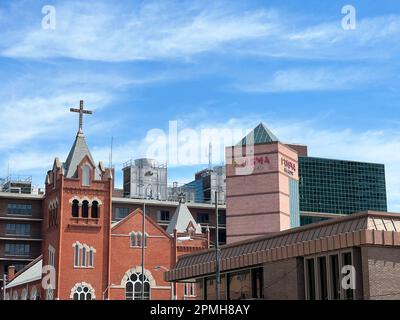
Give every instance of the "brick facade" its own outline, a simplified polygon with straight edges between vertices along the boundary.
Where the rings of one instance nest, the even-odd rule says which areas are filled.
[[[227,195],[227,244],[289,229],[291,212],[290,203],[289,178],[298,181],[298,155],[296,151],[278,142],[271,143],[255,145],[249,149],[242,147],[241,154],[237,155],[237,147],[227,147],[226,152],[226,160],[227,166],[226,173]],[[292,168],[289,175],[285,164],[290,162]]]
[[[138,281],[128,282],[142,277],[142,250],[140,244],[131,244],[131,234],[141,232],[143,212],[135,204],[129,203],[124,205],[131,213],[117,222],[113,216],[113,170],[104,167],[102,163],[95,164],[88,148],[82,131],[79,131],[66,163],[61,163],[56,157],[52,170],[47,173],[45,194],[41,201],[32,202],[32,219],[37,219],[38,223],[30,232],[44,239],[38,243],[36,250],[31,252],[31,260],[40,256],[40,260],[33,260],[44,268],[53,267],[55,282],[51,287],[43,288],[36,278],[41,278],[49,274],[42,271],[42,267],[38,271],[30,264],[13,278],[8,277],[10,288],[8,297],[12,298],[14,294],[19,297],[30,298],[23,291],[29,286],[38,289],[38,297],[49,300],[56,299],[62,300],[77,299],[81,300],[102,299],[139,299],[138,292]],[[146,227],[145,270],[144,274],[150,287],[149,298],[160,299],[183,298],[183,285],[171,285],[163,280],[163,273],[173,267],[180,254],[204,249],[209,246],[209,234],[200,234],[200,238],[185,240],[190,234],[188,224],[188,232],[168,234],[154,219],[157,215],[157,206],[152,206],[146,213],[145,223]],[[27,274],[31,275],[31,280],[20,285],[18,277],[23,278]],[[0,214],[5,215],[7,203],[0,201]],[[15,203],[27,203],[23,199],[15,199]],[[4,224],[0,224],[0,232],[4,231]],[[143,241],[143,236],[133,241]],[[0,251],[4,250],[0,241]]]
[[[264,298],[267,300],[305,300],[304,281],[304,261],[300,258],[293,258],[276,262],[268,263],[264,265]]]
[[[364,288],[364,298],[374,300],[400,300],[400,248],[370,247],[364,247],[361,249],[362,255],[362,261],[363,273],[362,273]]]

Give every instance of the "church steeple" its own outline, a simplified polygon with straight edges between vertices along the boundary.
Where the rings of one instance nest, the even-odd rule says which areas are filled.
[[[79,164],[85,156],[88,156],[94,166],[95,163],[92,156],[90,152],[83,133],[78,133],[74,143],[70,151],[66,161],[64,164],[65,170],[65,178],[77,178],[77,169]]]
[[[85,156],[88,156],[94,166],[95,163],[87,145],[83,131],[83,114],[93,114],[93,112],[89,110],[84,110],[83,105],[83,99],[80,102],[80,108],[78,109],[71,108],[69,111],[79,113],[79,127],[76,138],[67,158],[66,162],[64,163],[65,173],[65,177],[70,178],[77,178],[77,168],[79,164]]]

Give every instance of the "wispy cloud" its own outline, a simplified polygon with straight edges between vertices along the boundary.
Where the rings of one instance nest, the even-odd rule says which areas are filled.
[[[244,53],[274,57],[354,59],[373,57],[395,57],[400,51],[400,16],[394,15],[360,19],[356,30],[346,31],[341,28],[340,15],[336,21],[313,25],[305,24],[303,19],[294,20],[287,18],[288,12],[283,13],[273,8],[263,9],[247,9],[229,2],[177,2],[173,1],[159,2],[145,2],[138,6],[126,5],[105,2],[87,3],[69,1],[56,5],[57,13],[57,27],[55,31],[42,30],[39,23],[33,27],[24,25],[16,30],[6,30],[0,43],[1,54],[8,57],[23,58],[51,58],[64,57],[85,60],[110,61],[118,62],[124,61],[171,59],[189,59],[195,55],[210,52]],[[381,51],[383,45],[387,50]]]
[[[168,4],[154,3],[147,3],[138,8],[128,8],[114,4],[98,3],[83,4],[76,2],[70,2],[57,6],[57,28],[54,32],[37,28],[22,29],[17,32],[9,32],[7,39],[3,39],[3,47],[2,54],[9,57],[30,58],[65,57],[86,60],[113,61],[128,61],[150,59],[185,57],[216,49],[222,45],[231,42],[264,37],[273,32],[274,25],[269,22],[272,14],[262,11],[250,12],[239,15],[227,7],[213,5],[201,6],[189,2],[181,3],[169,1]],[[8,41],[12,36],[15,41]]]
[[[79,102],[76,97],[86,97],[88,102],[92,104],[98,108],[108,102],[110,98],[100,93],[92,92],[70,92],[72,93],[49,96],[44,96],[29,98],[24,98],[3,102],[0,106],[1,111],[0,116],[0,121],[2,125],[0,128],[0,150],[13,148],[17,148],[23,143],[28,143],[36,139],[46,140],[47,136],[51,136],[57,134],[62,134],[66,128],[70,128],[72,121],[66,121],[69,110],[66,106],[76,106]]]
[[[384,77],[381,74],[372,72],[364,68],[337,68],[327,67],[325,68],[307,68],[282,70],[276,71],[268,80],[268,75],[262,79],[252,80],[247,83],[236,85],[235,87],[240,90],[253,93],[274,92],[318,91],[344,90],[359,89]]]
[[[360,130],[356,131],[349,128],[343,129],[321,128],[319,123],[321,119],[317,117],[307,121],[277,120],[271,121],[270,129],[283,141],[289,143],[301,143],[309,145],[309,154],[312,156],[359,161],[382,163],[386,166],[387,185],[389,210],[400,212],[400,173],[398,169],[400,165],[400,155],[392,150],[400,150],[400,134],[392,129],[382,130]],[[65,146],[61,149],[55,150],[44,150],[36,151],[29,148],[10,153],[9,160],[20,172],[25,172],[43,174],[49,167],[55,156],[66,157],[68,150]],[[245,134],[252,128],[262,121],[268,125],[270,120],[261,115],[254,115],[247,117],[239,118],[232,118],[226,121],[211,120],[207,122],[195,123],[188,121],[181,122],[178,128],[180,134],[185,130],[190,129],[198,133],[197,137],[201,139],[201,130],[208,129],[224,132],[224,129],[240,131]],[[119,141],[114,145],[113,154],[113,162],[116,166],[118,176],[123,163],[130,159],[145,156],[151,140],[148,133],[141,137],[124,141]],[[91,150],[96,161],[109,161],[110,145],[91,145]],[[220,148],[236,143],[240,137],[230,137],[229,141],[221,137],[214,137],[214,142],[220,143]],[[190,168],[194,163],[190,162],[169,167],[181,170],[185,167]],[[220,158],[213,157],[215,163],[219,164],[223,159],[223,153]],[[194,172],[188,174],[186,182],[193,178]],[[207,161],[197,162],[196,165],[207,164]],[[184,181],[184,175],[179,173],[180,181]],[[7,163],[3,162],[3,171]],[[196,144],[200,141],[192,141]],[[164,161],[164,158],[156,160]],[[217,150],[213,150],[218,154]]]

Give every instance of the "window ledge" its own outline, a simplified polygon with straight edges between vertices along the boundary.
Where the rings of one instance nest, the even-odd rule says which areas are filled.
[[[79,218],[72,217],[70,220],[70,221],[69,225],[73,225],[90,226],[100,227],[99,225],[100,219],[98,218],[87,218],[77,217]]]
[[[70,219],[70,224],[69,222],[68,227],[85,227],[100,228],[101,226],[99,225],[100,219],[96,218],[84,218],[78,217],[80,218],[74,218],[74,217]]]

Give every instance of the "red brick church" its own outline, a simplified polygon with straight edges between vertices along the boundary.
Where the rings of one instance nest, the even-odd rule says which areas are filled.
[[[47,173],[45,184],[45,198],[43,202],[43,235],[42,254],[16,275],[10,274],[6,294],[7,298],[55,300],[90,300],[115,299],[119,300],[164,299],[182,299],[183,295],[195,298],[194,285],[172,285],[164,280],[163,273],[174,266],[180,254],[209,248],[209,233],[205,234],[197,223],[184,203],[180,203],[175,212],[166,231],[148,216],[143,217],[143,210],[137,209],[118,222],[112,223],[112,216],[113,169],[105,167],[102,162],[96,163],[91,154],[83,134],[82,118],[84,113],[92,113],[83,109],[83,101],[79,108],[70,110],[79,113],[80,119],[78,132],[65,163],[55,158],[52,170]]]

